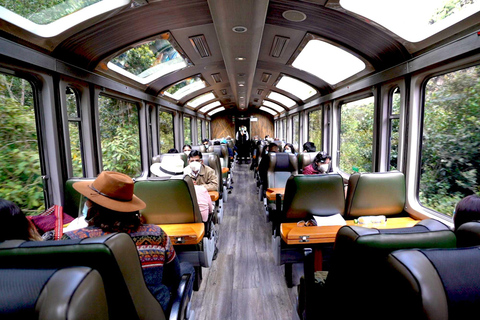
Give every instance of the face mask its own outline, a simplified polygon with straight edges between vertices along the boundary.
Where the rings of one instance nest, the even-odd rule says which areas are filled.
[[[285,153],[291,153],[293,152],[289,149],[287,149],[286,148]]]
[[[268,153],[268,151],[265,151],[266,156]]]
[[[188,156],[189,155],[191,151],[184,151],[184,153]]]
[[[201,163],[196,161],[194,161],[189,164],[189,165],[192,171],[197,172],[199,171],[201,167]]]
[[[329,168],[329,164],[321,164],[319,168],[320,169],[319,171],[323,172],[327,172]]]
[[[83,209],[82,210],[82,214],[85,219],[87,216],[87,215],[89,208],[85,202]]]

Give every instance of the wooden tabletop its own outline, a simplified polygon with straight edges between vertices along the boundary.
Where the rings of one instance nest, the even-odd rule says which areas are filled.
[[[162,224],[157,226],[162,228],[169,237],[174,245],[183,245],[198,244],[202,239],[204,235],[205,231],[204,223],[188,223],[184,224]]]
[[[336,235],[338,231],[342,226],[324,226],[300,227],[296,225],[298,224],[294,222],[292,223],[281,223],[281,236],[283,241],[288,244],[323,243],[334,243]],[[399,218],[387,218],[386,223],[362,224],[357,224],[352,220],[346,220],[347,225],[354,225],[372,228],[383,229],[389,229],[411,227],[418,223],[420,220],[415,220],[409,217],[401,217]]]
[[[218,200],[219,198],[219,193],[216,191],[208,191],[209,194],[212,201],[214,202]]]
[[[283,197],[285,192],[285,188],[268,188],[266,191],[266,196],[268,200],[275,201],[276,199],[276,194],[281,194],[283,200]]]

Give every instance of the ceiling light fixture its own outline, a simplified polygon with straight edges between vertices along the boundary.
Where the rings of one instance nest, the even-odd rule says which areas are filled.
[[[236,33],[245,33],[248,29],[246,27],[242,26],[236,26],[232,28],[232,32],[233,31]]]
[[[304,21],[307,17],[306,14],[300,11],[296,10],[287,10],[282,13],[282,16],[287,20],[294,22],[300,22]]]
[[[244,61],[247,59],[244,57],[239,57],[241,56],[237,57],[236,56],[235,60],[240,61]]]

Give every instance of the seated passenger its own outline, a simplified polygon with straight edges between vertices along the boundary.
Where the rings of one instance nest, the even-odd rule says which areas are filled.
[[[169,149],[167,153],[179,153],[177,149],[173,148]]]
[[[18,206],[14,203],[10,201],[0,198],[0,222],[3,227],[3,230],[0,234],[0,242],[8,240],[12,240],[41,241],[42,239],[40,235],[37,231],[33,223],[29,220]]]
[[[328,173],[333,171],[330,165],[331,160],[331,156],[330,156],[324,152],[319,152],[315,157],[312,163],[307,166],[303,169],[303,174],[307,175]]]
[[[284,152],[287,153],[292,153],[296,155],[295,149],[293,145],[289,143],[286,143],[284,148]]]
[[[304,142],[303,148],[303,152],[316,152],[316,147],[314,143],[312,142],[306,142],[305,144]]]
[[[263,156],[259,164],[258,168],[259,176],[262,184],[266,185],[264,184],[267,180],[267,171],[269,167],[270,163],[270,159],[269,157]],[[279,148],[277,144],[272,142],[268,145],[268,146],[265,151],[265,155],[269,153],[275,153],[279,152]]]
[[[480,221],[480,195],[473,194],[464,198],[456,204],[455,212],[453,217],[455,230],[457,230],[462,224],[473,221]]]
[[[151,172],[155,175],[159,177],[174,177],[183,178],[183,167],[184,163],[181,159],[171,158],[166,158],[160,163],[153,163],[150,168]],[[207,190],[204,186],[199,185],[195,185],[195,189],[197,200],[202,217],[203,222],[208,222],[209,214],[213,212],[213,204],[210,196]]]
[[[171,241],[165,232],[158,226],[144,223],[139,211],[146,206],[144,202],[133,194],[134,183],[131,177],[121,173],[104,171],[93,181],[80,181],[73,184],[74,189],[87,198],[87,204],[89,208],[87,213],[88,227],[64,233],[63,239],[78,239],[96,237],[115,232],[125,232],[131,236],[137,247],[146,284],[150,291],[159,302],[164,310],[168,310],[171,297],[181,278],[180,265]],[[188,273],[195,274],[192,266]]]
[[[187,144],[183,146],[182,150],[187,156],[188,157],[192,149],[191,145],[190,145]]]
[[[209,139],[204,139],[203,138],[202,143],[205,148],[205,150],[208,150],[209,146]]]
[[[192,179],[195,185],[203,185],[209,191],[218,191],[218,178],[215,173],[214,169],[204,165],[201,152],[197,150],[192,150],[188,156],[189,166],[185,167],[184,172],[185,175],[189,175]]]

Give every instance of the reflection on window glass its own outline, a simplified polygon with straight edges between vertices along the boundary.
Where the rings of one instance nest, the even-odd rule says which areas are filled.
[[[296,146],[300,145],[299,144],[300,131],[299,124],[299,115],[297,114],[292,117],[292,121],[293,135],[292,144]]]
[[[190,94],[201,89],[206,88],[207,84],[200,75],[195,76],[187,78],[176,83],[168,88],[162,92],[162,95],[167,96],[176,100],[179,100],[185,96]]]
[[[0,129],[0,179],[1,183],[0,192],[0,197],[13,202],[20,206],[26,214],[36,214],[45,209],[42,175],[39,154],[36,123],[34,108],[34,98],[31,84],[23,79],[12,76],[0,74],[0,111],[2,122]]]
[[[201,145],[202,143],[202,121],[201,119],[197,119],[197,141],[198,145]]]
[[[160,38],[144,43],[117,56],[108,63],[108,68],[114,71],[132,79],[140,83],[145,84],[150,82],[162,76],[180,69],[185,68],[188,64],[186,60],[182,57],[172,44],[173,40],[171,40],[170,35],[167,33]]]
[[[318,149],[320,150],[322,145],[322,109],[318,109],[320,110],[313,111],[308,114],[308,141],[314,142]]]
[[[99,115],[103,170],[108,171],[117,171],[128,175],[131,177],[138,177],[141,173],[141,163],[139,131],[139,123],[138,110],[136,104],[127,101],[101,95],[99,98]]]
[[[191,129],[192,123],[191,125],[192,119],[193,118],[185,116],[183,117],[184,131],[184,144],[188,144],[191,145],[192,143],[192,136]]]
[[[423,205],[445,214],[451,215],[457,202],[468,194],[479,193],[480,143],[480,81],[480,66],[476,66],[432,78],[426,83],[422,145],[422,165],[419,194],[419,200]]]
[[[169,149],[175,148],[174,141],[174,133],[173,118],[173,114],[169,112],[163,111],[159,111],[159,133],[160,149],[160,153],[167,153]]]
[[[400,103],[400,89],[397,87],[392,91],[390,99],[390,116],[389,114],[390,122],[389,126],[390,130],[389,152],[389,163],[388,170],[398,170],[398,151],[399,141]]]
[[[73,173],[73,177],[83,177],[82,145],[81,144],[81,121],[76,92],[72,89],[67,87],[66,92],[66,98],[68,118],[70,147],[72,165]]]
[[[374,97],[358,100],[341,105],[341,121],[340,144],[340,166],[341,170],[348,173],[357,172],[372,172],[372,166],[373,133],[374,111]]]

